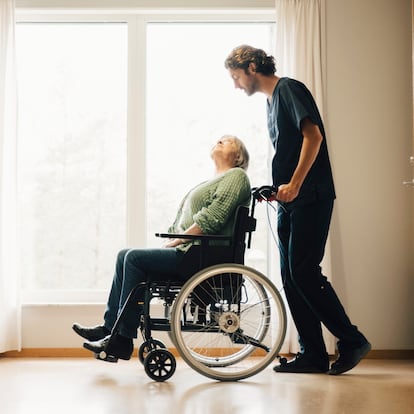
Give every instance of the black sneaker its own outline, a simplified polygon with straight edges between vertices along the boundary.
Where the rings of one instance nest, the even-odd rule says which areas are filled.
[[[324,362],[303,354],[298,353],[295,358],[288,362],[284,359],[281,359],[281,363],[273,368],[274,372],[295,373],[326,373],[329,369],[329,361],[328,359]]]
[[[106,327],[102,326],[89,327],[85,327],[76,323],[74,323],[72,327],[72,328],[77,334],[86,339],[89,341],[97,341],[102,339],[109,335],[111,333]]]
[[[371,345],[367,340],[364,344],[357,348],[345,350],[342,350],[337,360],[332,364],[331,368],[328,372],[329,375],[338,375],[348,371],[355,367],[368,353],[371,349]]]
[[[133,352],[134,347],[133,343],[133,339],[124,337],[118,334],[113,335],[109,335],[103,339],[98,341],[88,342],[84,342],[83,347],[93,352],[97,355],[104,354],[103,358],[97,358],[107,360],[111,362],[116,362],[118,358],[125,360],[129,360]]]

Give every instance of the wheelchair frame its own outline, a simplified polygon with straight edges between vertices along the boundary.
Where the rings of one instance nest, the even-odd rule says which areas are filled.
[[[281,295],[273,283],[262,273],[244,264],[244,253],[246,247],[250,248],[251,236],[256,227],[254,211],[258,198],[254,190],[250,208],[239,206],[236,211],[236,217],[232,236],[210,235],[201,235],[193,236],[178,234],[158,233],[159,237],[196,239],[199,244],[193,245],[185,255],[178,275],[187,280],[148,281],[137,285],[130,293],[113,328],[111,335],[117,333],[125,313],[140,289],[144,290],[143,312],[139,327],[144,341],[139,348],[138,356],[150,378],[158,382],[170,379],[176,369],[176,357],[163,343],[152,336],[152,331],[166,331],[178,353],[189,366],[199,373],[212,379],[223,381],[235,381],[253,376],[268,366],[279,354],[286,332],[286,311]],[[150,313],[150,304],[155,297],[164,301],[164,318],[151,318]],[[102,352],[96,358],[116,363],[117,358]]]

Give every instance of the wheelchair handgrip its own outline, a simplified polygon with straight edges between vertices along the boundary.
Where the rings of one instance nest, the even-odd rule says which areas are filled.
[[[252,197],[256,200],[267,200],[274,194],[272,193],[277,193],[277,188],[273,186],[269,185],[264,185],[262,186],[253,188],[252,191]]]

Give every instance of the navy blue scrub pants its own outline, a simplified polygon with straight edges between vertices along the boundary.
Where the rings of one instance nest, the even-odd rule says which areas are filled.
[[[327,199],[300,206],[278,205],[278,229],[281,272],[284,289],[290,310],[299,335],[299,341],[302,353],[316,359],[324,360],[328,358],[322,334],[321,322],[338,340],[338,350],[355,348],[363,344],[367,340],[350,321],[339,299],[330,283],[322,273],[320,264],[323,258],[334,204],[333,200]]]

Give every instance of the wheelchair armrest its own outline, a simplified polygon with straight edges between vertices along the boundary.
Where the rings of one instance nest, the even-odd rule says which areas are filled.
[[[156,238],[157,237],[166,238],[178,238],[195,240],[206,241],[212,240],[223,241],[231,241],[232,237],[231,236],[219,235],[208,235],[204,234],[198,235],[186,234],[164,233],[155,233]]]

